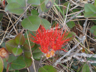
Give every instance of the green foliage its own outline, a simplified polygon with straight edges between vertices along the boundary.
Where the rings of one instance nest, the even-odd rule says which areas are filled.
[[[12,53],[12,49],[16,47],[18,47],[18,46],[15,41],[16,40],[12,39],[10,40],[5,43],[6,47],[6,48],[8,51],[8,52]]]
[[[31,4],[33,5],[31,6],[36,6],[40,5],[40,0],[28,0],[28,3]]]
[[[40,5],[41,3],[40,8],[40,10],[44,12],[46,12],[53,6],[54,2],[54,0],[40,0]]]
[[[20,56],[16,57],[12,55],[10,55],[8,61],[6,62],[5,60],[4,65],[7,70],[7,65],[10,64],[9,68],[9,72],[11,70],[20,70],[20,69],[29,67],[32,63],[32,59],[31,58],[27,58],[23,56]],[[10,58],[11,58],[11,59],[10,60]]]
[[[0,72],[4,71],[3,70],[3,61],[1,57],[0,58]]]
[[[90,60],[95,61],[96,61],[96,58],[92,57],[86,59],[92,61]],[[91,65],[96,66],[96,63],[91,63]]]
[[[5,43],[7,50],[12,53],[13,52],[14,54],[16,50],[16,53],[18,50],[20,50],[21,53],[21,50],[20,49],[14,50],[16,49],[13,48],[18,48],[19,46],[24,44],[25,40],[24,36],[22,35],[24,34],[19,33],[15,38],[10,40]]]
[[[85,63],[82,69],[82,72],[90,72],[90,71],[89,67],[87,63]]]
[[[22,33],[19,33],[15,38],[15,40],[16,44],[21,45],[23,45],[25,43],[25,39]]]
[[[24,19],[21,24],[22,24],[22,26],[26,29],[33,31],[36,31],[39,27],[40,24],[44,25],[46,29],[47,27],[47,30],[50,26],[50,23],[46,20],[45,19],[41,19],[36,15],[31,15],[33,16],[29,16],[29,17]],[[46,25],[45,26],[45,24],[46,24]]]
[[[90,4],[85,4],[84,9],[85,11],[84,16],[87,17],[96,17],[96,7],[94,5]]]
[[[35,31],[39,28],[40,22],[40,18],[38,16],[34,15],[30,16],[29,17],[24,19],[21,24],[22,24],[22,26],[26,29],[33,31]]]
[[[90,31],[94,36],[95,39],[96,37],[96,26],[95,25],[91,27]]]
[[[57,71],[53,66],[49,65],[46,65],[42,67],[40,68],[39,68],[38,72],[57,72]]]
[[[38,45],[36,43],[35,45],[32,49],[33,53],[32,51],[33,55],[33,58],[36,60],[40,60],[43,54],[40,50]]]
[[[20,15],[21,14],[25,11],[24,10],[21,5],[16,2],[12,2],[14,3],[10,3],[6,6],[5,11],[9,12]]]
[[[22,50],[21,48],[14,48],[13,47],[12,52],[15,56],[21,55],[23,51]]]
[[[31,53],[30,53],[29,46],[25,43],[25,38],[22,33],[20,33],[14,39],[12,39],[6,42],[6,48],[10,52],[12,53],[11,55],[9,55],[8,63],[6,61],[4,63],[5,68],[7,68],[8,63],[11,65],[9,66],[9,70],[17,70],[17,69],[19,70],[20,69],[29,67],[32,64]],[[21,54],[24,53],[24,55]],[[28,52],[26,53],[26,52]],[[12,54],[14,54],[12,55]],[[14,55],[14,56],[13,56]],[[11,64],[10,64],[11,63]]]
[[[33,15],[39,15],[38,11],[34,9],[31,11],[32,16]]]
[[[26,5],[26,1],[24,0],[7,0],[8,4],[5,9],[5,11],[6,11],[16,14],[20,15],[21,14],[24,12],[24,8]]]
[[[76,24],[72,21],[69,21],[67,24],[69,28],[73,28],[75,25]]]
[[[49,29],[51,26],[51,24],[49,23],[50,22],[45,19],[41,19],[40,22],[41,26],[42,25],[47,29]]]
[[[96,8],[96,0],[94,0],[94,5]]]
[[[11,68],[13,69],[17,69],[15,70],[20,69],[27,67],[28,67],[32,64],[32,60],[30,59],[28,59],[22,56],[19,56],[18,58],[11,63]]]
[[[1,21],[3,17],[3,13],[0,13],[0,21]]]

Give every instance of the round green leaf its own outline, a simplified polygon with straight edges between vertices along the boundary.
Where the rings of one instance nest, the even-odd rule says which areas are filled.
[[[29,16],[29,17],[24,19],[21,23],[24,28],[32,31],[36,31],[39,27],[40,23],[40,18],[38,16],[32,15],[33,16]]]
[[[96,13],[92,12],[85,12],[84,15],[86,17],[96,17]]]
[[[40,0],[40,9],[45,12],[46,12],[53,6],[54,2],[54,0]]]
[[[31,58],[31,55],[30,51],[24,51],[24,56],[28,58]]]
[[[47,29],[49,29],[51,26],[50,22],[45,19],[41,19],[41,25],[42,25]]]
[[[96,10],[96,7],[94,5],[90,4],[85,4],[84,8],[85,12],[94,12],[95,14]]]
[[[26,64],[26,68],[27,68],[32,65],[32,60],[33,59],[29,58],[24,57],[25,62]]]
[[[3,72],[3,61],[1,57],[0,58],[0,72]]]
[[[46,65],[42,67],[40,68],[39,68],[38,72],[57,72],[57,71],[53,66],[49,65]]]
[[[34,6],[40,5],[40,0],[28,0],[28,3],[33,5]]]
[[[16,47],[18,47],[18,45],[16,44],[14,39],[12,39],[10,40],[5,43],[6,47],[6,49],[9,50],[7,51],[12,53],[12,49]]]
[[[18,58],[11,63],[11,68],[18,70],[26,67],[26,64],[23,56],[19,56]]]
[[[11,63],[11,68],[13,68],[15,70],[19,70],[23,68],[28,68],[32,63],[32,59],[31,58],[27,58],[22,56],[19,56],[18,58]]]
[[[96,7],[94,5],[90,4],[85,4],[84,9],[85,11],[84,16],[87,17],[95,17],[96,15]]]
[[[26,0],[7,0],[8,4],[11,3],[15,2],[16,3],[17,3],[23,7],[27,6],[26,5]]]
[[[67,24],[69,28],[73,28],[75,25],[76,24],[72,21],[68,22]]]
[[[21,14],[25,11],[24,10],[21,5],[15,2],[11,3],[10,3],[6,6],[5,11],[6,11],[20,15]]]
[[[25,43],[25,39],[22,33],[19,33],[15,38],[15,42],[19,45],[23,45]]]
[[[12,52],[15,56],[21,55],[23,51],[22,50],[21,48],[14,48],[13,47]]]
[[[29,51],[30,49],[28,45],[26,44],[24,44],[22,48],[25,50],[23,51]]]
[[[17,57],[12,54],[10,56],[9,54],[8,63],[10,63],[16,59]]]
[[[16,0],[7,0],[8,3],[16,2]]]
[[[91,27],[90,31],[94,36],[95,39],[96,37],[96,26],[95,25]]]
[[[82,72],[90,72],[90,70],[88,64],[84,64],[83,69],[82,67]]]
[[[38,48],[34,50],[33,53],[33,58],[36,60],[40,60],[43,53],[41,52],[39,48]]]

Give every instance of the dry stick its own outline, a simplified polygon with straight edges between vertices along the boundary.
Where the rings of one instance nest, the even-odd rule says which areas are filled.
[[[60,63],[63,58],[69,55],[70,55],[71,52],[75,49],[76,49],[76,47],[81,43],[77,43],[75,46],[64,55],[55,62],[54,65],[55,66],[59,63]]]
[[[75,21],[86,20],[84,19],[76,19],[72,20],[69,21]],[[96,19],[87,19],[90,20],[96,20]]]
[[[71,11],[77,7],[79,6],[77,5],[75,6],[68,11]]]
[[[81,50],[82,50],[82,47],[75,52],[76,53],[70,54],[70,56],[66,59],[65,59],[59,63],[62,63],[67,62],[69,60]],[[68,60],[68,58],[69,58],[69,59]]]
[[[10,20],[6,30],[4,35],[0,43],[0,45],[3,43],[5,36],[9,27],[10,23]]]
[[[58,17],[59,21],[58,19],[59,24],[62,24],[63,19],[62,18],[60,14],[56,8],[56,7],[51,8],[53,9],[56,14],[57,14],[59,18]]]
[[[83,25],[83,34],[87,33],[86,32],[86,28],[88,19],[87,17]]]
[[[27,35],[27,37],[29,45],[31,56],[32,61],[33,59],[33,67],[35,72],[36,72],[35,64],[33,56],[31,49],[31,47],[28,34],[26,31]]]
[[[79,14],[85,10],[82,10],[80,11],[75,15],[68,20],[67,19],[66,23],[73,19],[74,18]]]
[[[21,16],[12,24],[15,26],[17,25],[19,21],[21,21],[21,18],[22,18],[24,14],[31,5],[31,3],[26,9],[22,15],[21,13]],[[13,28],[12,28],[8,34],[8,35],[12,32]],[[12,27],[11,25],[10,27]],[[14,24],[15,24],[16,25],[14,25]],[[19,19],[20,19],[20,20],[19,20]]]
[[[69,6],[70,2],[67,7],[66,15],[65,18],[63,25],[63,30],[65,26],[66,29],[67,31],[71,31],[70,30],[66,24],[67,17]],[[66,27],[67,27],[68,28],[66,28]]]
[[[12,21],[7,12],[6,13],[9,19],[12,24],[14,31],[15,29],[16,34],[18,34],[17,30],[15,28],[14,23],[13,25]]]
[[[88,35],[86,35],[87,37],[96,42],[96,40],[95,40]],[[82,31],[77,28],[76,29],[83,33]]]
[[[96,61],[88,60],[88,61],[79,57],[78,57],[74,55],[73,57],[77,59],[78,61],[83,62],[92,63],[96,63]]]

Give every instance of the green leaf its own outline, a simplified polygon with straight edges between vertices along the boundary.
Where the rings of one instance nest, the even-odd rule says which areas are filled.
[[[68,22],[67,24],[69,28],[73,28],[75,25],[76,24],[72,21]]]
[[[83,14],[85,15],[83,16],[88,17],[96,17],[96,13],[92,12],[87,12]]]
[[[89,67],[87,63],[85,63],[82,69],[82,72],[90,72],[90,71]]]
[[[21,45],[23,45],[25,43],[25,39],[22,33],[19,33],[15,38],[15,40],[16,44]]]
[[[23,51],[30,51],[30,49],[28,45],[26,44],[24,44],[22,48],[25,50]]]
[[[3,17],[3,13],[0,13],[0,21],[1,21]]]
[[[51,26],[50,22],[45,19],[41,19],[41,25],[42,25],[47,29],[49,29]]]
[[[26,68],[27,68],[32,65],[32,60],[33,59],[29,58],[24,57],[25,62],[26,64]]]
[[[90,4],[85,4],[84,8],[85,12],[94,12],[95,14],[96,10],[96,7],[94,5]]]
[[[40,68],[39,68],[38,72],[57,72],[57,71],[53,66],[49,65],[46,65],[42,67]]]
[[[36,6],[40,5],[40,0],[28,0],[28,3],[34,5],[32,6]]]
[[[84,16],[87,17],[92,17],[96,16],[96,7],[94,5],[90,4],[85,4],[84,9],[85,11]]]
[[[3,72],[3,61],[1,57],[0,58],[0,72]]]
[[[36,60],[40,60],[42,55],[44,54],[40,51],[40,49],[39,48],[35,48],[35,50],[33,52],[33,58]]]
[[[19,72],[19,70],[15,70],[14,72]]]
[[[6,6],[5,11],[6,11],[20,15],[21,14],[25,11],[24,10],[22,6],[16,2],[12,2],[14,3],[10,3]],[[20,0],[20,1],[21,1],[22,0]]]
[[[77,35],[73,32],[69,32],[68,36],[65,38],[72,38],[72,39]]]
[[[21,48],[14,48],[13,47],[12,52],[15,56],[21,55],[23,51],[22,50]]]
[[[24,56],[27,58],[31,58],[31,54],[30,51],[24,51]]]
[[[40,8],[40,10],[43,11],[45,11],[46,5],[45,7],[45,2],[44,1],[46,0],[40,0],[40,5],[41,3]]]
[[[32,59],[31,58],[27,58],[22,56],[19,56],[18,58],[11,63],[11,68],[13,68],[15,70],[19,70],[20,69],[29,67],[32,63]]]
[[[40,18],[38,16],[34,15],[30,16],[29,17],[24,19],[21,23],[24,28],[32,31],[36,31],[39,27],[40,23]]]
[[[96,25],[95,25],[91,27],[90,31],[94,36],[95,39],[96,37]]]
[[[11,68],[18,70],[26,67],[26,64],[23,56],[19,56],[18,58],[11,63]]]
[[[8,63],[10,63],[16,59],[17,57],[12,54],[10,56],[9,54]]]
[[[16,47],[18,47],[18,45],[16,44],[14,39],[10,39],[12,40],[8,40],[5,44],[6,48],[8,51],[9,52],[13,53],[12,52],[12,49]]]
[[[49,11],[50,7],[51,9],[54,3],[54,0],[40,0],[40,5],[41,3],[40,7],[41,11],[45,12]]]
[[[61,8],[55,3],[54,3],[56,7],[61,13],[64,17],[63,9],[62,11]],[[65,10],[64,9],[64,11],[65,11]]]
[[[6,61],[6,59],[3,59],[4,63],[4,68],[7,69],[7,67],[9,63],[9,62]],[[12,69],[9,65],[8,70],[11,71],[15,69]]]
[[[16,0],[7,0],[8,3],[16,2]]]
[[[7,0],[8,4],[11,3],[15,3],[13,2],[17,3],[23,7],[27,6],[26,5],[26,0]]]
[[[31,11],[32,15],[39,15],[38,11],[34,9],[34,10]]]
[[[94,3],[95,8],[96,6],[96,0],[94,0],[95,2]]]

